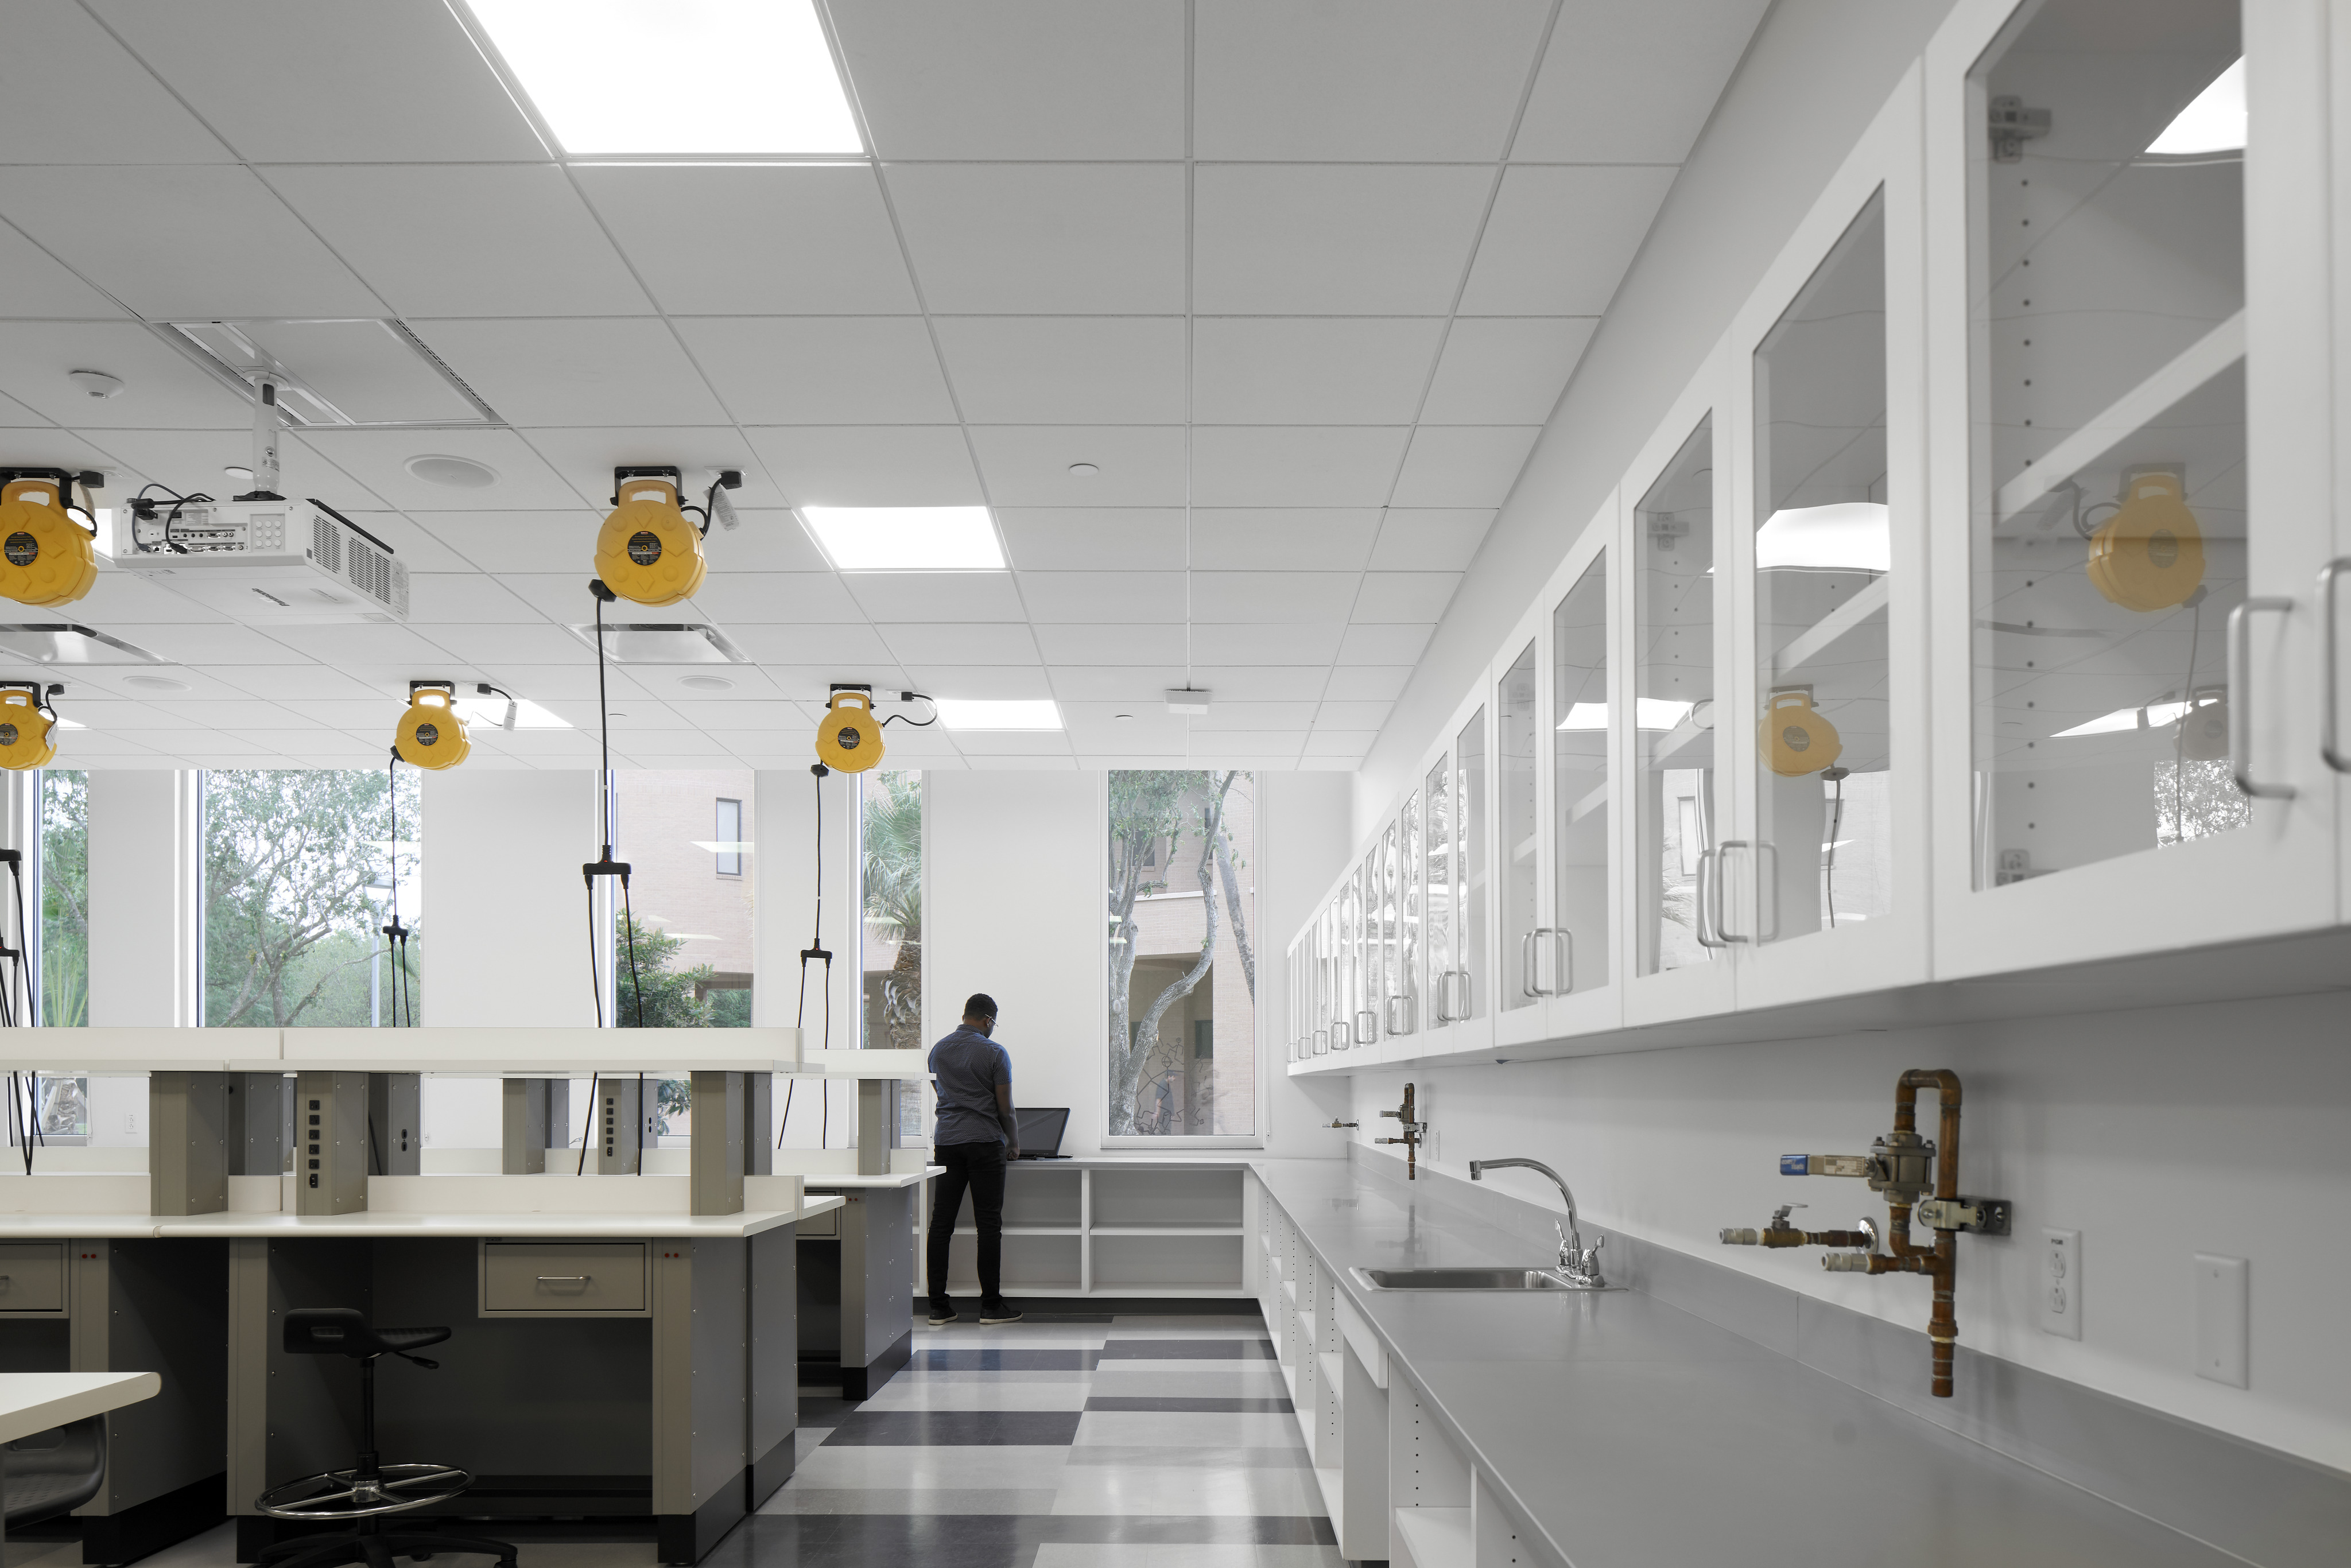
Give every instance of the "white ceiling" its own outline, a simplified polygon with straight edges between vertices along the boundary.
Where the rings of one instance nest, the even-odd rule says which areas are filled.
[[[284,442],[287,494],[315,495],[392,542],[415,576],[409,625],[252,631],[113,570],[72,614],[175,660],[187,692],[141,700],[120,671],[69,678],[65,766],[356,766],[380,762],[410,677],[493,681],[583,727],[477,737],[473,766],[578,767],[593,757],[594,665],[564,625],[588,620],[591,543],[615,463],[743,467],[742,529],[713,535],[700,610],[753,658],[725,694],[692,693],[674,668],[613,674],[615,764],[802,766],[828,682],[1061,701],[1067,734],[958,735],[890,727],[893,758],[931,768],[1218,764],[1353,768],[1379,730],[1764,8],[1764,0],[1356,0],[1343,6],[1271,0],[830,0],[828,17],[875,156],[836,165],[566,166],[548,148],[445,0],[12,0],[0,14],[0,57],[16,59],[0,110],[0,462],[107,468],[117,501],[146,481],[216,493],[247,452],[246,410],[146,325],[172,319],[396,316],[495,409],[509,429],[305,432]],[[795,504],[991,505],[1014,570],[1006,575],[831,573],[789,509]],[[406,474],[423,452],[475,457],[500,476],[488,489],[446,489]],[[1207,716],[1168,716],[1157,695],[1187,680],[1217,695]],[[92,402],[64,380],[83,367],[121,377],[122,396]]]

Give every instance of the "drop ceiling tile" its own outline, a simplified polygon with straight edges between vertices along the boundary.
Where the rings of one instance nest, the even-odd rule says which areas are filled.
[[[118,306],[13,228],[0,225],[0,318],[43,318],[119,319],[124,314]]]
[[[420,571],[412,565],[409,624],[420,626],[480,623],[539,625],[544,622],[540,612],[486,574],[469,571]]]
[[[1048,664],[1058,666],[1129,666],[1181,665],[1187,654],[1189,630],[1180,623],[1053,623],[1035,626],[1036,640]]]
[[[844,622],[856,619],[861,612],[839,576],[831,572],[774,573],[733,571],[708,573],[692,602],[696,612],[721,625]],[[659,620],[667,617],[667,612],[637,615],[638,620]]]
[[[230,166],[0,168],[0,213],[82,276],[148,319],[382,316],[385,306],[249,170]],[[145,240],[130,239],[131,222]]]
[[[1384,725],[1394,704],[1384,700],[1332,700],[1322,702],[1313,722],[1317,730],[1376,730]]]
[[[786,504],[780,492],[768,479],[742,434],[729,424],[697,427],[633,426],[536,428],[521,431],[522,439],[569,483],[601,516],[612,501],[612,470],[617,466],[676,466],[684,471],[684,498],[698,503],[718,470],[731,467],[743,473],[744,486],[730,494],[739,514],[757,508],[780,510]]]
[[[953,622],[1026,621],[1026,616],[1008,572],[882,572],[849,574],[842,580],[866,615],[878,623],[931,621]]]
[[[1176,317],[939,317],[934,323],[964,416],[976,423],[1180,423],[1186,419],[1184,322]]]
[[[1081,766],[1074,756],[1007,755],[1003,756],[972,753],[964,758],[963,766],[969,770],[1018,772],[1035,771],[1077,771]]]
[[[1356,624],[1348,626],[1337,653],[1337,663],[1346,665],[1384,665],[1416,664],[1435,627],[1431,624]]]
[[[873,626],[861,620],[851,623],[813,623],[796,625],[745,625],[728,633],[744,652],[765,666],[844,664],[896,666],[896,661]],[[768,669],[770,677],[780,680],[790,672]]]
[[[1023,758],[1028,759],[1066,758],[1072,756],[1072,747],[1065,731],[968,731],[953,732],[953,739],[967,760]]]
[[[746,432],[770,474],[794,505],[877,506],[976,505],[985,498],[963,430],[952,425],[936,426],[847,426],[757,427]]]
[[[1314,703],[1323,698],[1331,670],[1320,665],[1274,665],[1246,668],[1228,668],[1218,671],[1212,684],[1205,680],[1197,682],[1213,691],[1217,702],[1244,702]]]
[[[1194,57],[1195,156],[1213,160],[1489,162],[1501,157],[1551,11],[1547,0],[1500,0],[1480,5],[1432,6],[1409,0],[1352,4],[1337,14],[1312,6],[1267,5],[1252,0],[1204,0],[1196,10]]]
[[[1686,158],[1767,6],[1768,0],[1649,0],[1635,10],[1601,0],[1569,0],[1562,10],[1510,152],[1513,159],[1544,162],[1673,163]]]
[[[926,303],[935,314],[1180,314],[1186,309],[1186,208],[1184,170],[1176,164],[967,164],[892,165],[884,173]]]
[[[128,500],[150,480],[172,492],[227,497],[249,488],[249,480],[226,475],[228,465],[248,466],[253,459],[248,431],[107,430],[92,432],[115,466],[126,467],[98,497],[115,510],[118,533],[128,521]],[[381,506],[381,500],[339,468],[293,439],[280,439],[281,494],[318,499],[354,516]],[[5,329],[0,327],[0,341],[5,341]]]
[[[1431,318],[1203,318],[1194,322],[1193,418],[1203,424],[1410,425],[1420,408],[1445,329],[1444,320]]]
[[[344,0],[341,4],[289,5],[265,0],[211,0],[204,5],[99,0],[97,12],[173,90],[250,162],[332,162],[544,160],[549,154],[487,63],[442,0]]]
[[[1028,508],[998,507],[994,512],[1013,567],[1024,570],[1180,570],[1187,564],[1185,517],[1182,508],[1106,507]]]
[[[641,669],[639,680],[649,690],[675,704],[702,703],[719,708],[733,708],[758,703],[782,701],[787,694],[765,671],[751,664],[718,670],[693,667],[673,667],[656,672],[650,666]],[[696,687],[691,682],[713,678],[731,683],[726,687],[714,690]]]
[[[1054,696],[1061,701],[1088,701],[1110,703],[1140,713],[1155,707],[1164,711],[1163,692],[1184,685],[1186,674],[1180,662],[1182,649],[1176,650],[1178,662],[1161,665],[1130,665],[1089,663],[1050,667],[1048,671]]]
[[[61,429],[37,426],[10,428],[5,443],[12,462],[20,465],[63,467],[77,472],[95,470],[110,476],[109,486],[101,490],[99,500],[110,505],[137,486],[138,476],[122,472],[122,464],[96,446]]]
[[[670,707],[680,717],[724,741],[744,732],[790,730],[797,736],[805,736],[809,726],[797,703],[778,699],[749,701],[715,701],[689,699],[673,701]]]
[[[397,624],[288,626],[273,628],[270,637],[294,653],[339,666],[350,663],[432,664],[445,663],[449,653],[418,632]],[[275,662],[262,660],[238,661],[224,659],[216,662]],[[214,629],[200,628],[196,631],[209,632]]]
[[[0,96],[0,159],[20,163],[227,163],[236,157],[83,8],[68,0],[13,0],[7,9],[5,50],[12,58],[34,68],[11,69],[8,92]]]
[[[1337,657],[1346,628],[1334,623],[1304,622],[1287,624],[1263,622],[1196,623],[1192,628],[1190,661],[1200,685],[1214,686],[1214,676],[1200,673],[1222,666],[1237,666],[1329,664]]]
[[[472,563],[401,513],[366,510],[337,506],[350,520],[365,531],[392,547],[394,554],[413,572],[469,572],[475,570]]]
[[[194,621],[139,624],[123,638],[174,664],[204,666],[214,669],[232,665],[302,664],[325,656],[285,641],[289,633],[318,632],[319,628],[276,628],[267,632],[231,622]],[[406,636],[396,628],[366,627],[350,629],[364,632],[390,631]],[[168,678],[183,678],[175,671]]]
[[[411,513],[432,528],[437,514],[479,515],[580,507],[589,496],[600,499],[609,488],[610,474],[558,475],[517,432],[486,429],[388,430],[319,427],[305,431],[283,445],[303,444],[344,471],[391,507]],[[412,458],[426,455],[457,456],[487,467],[495,477],[481,487],[459,487],[417,477],[404,466]]]
[[[271,185],[401,316],[621,316],[651,314],[651,302],[562,171],[551,165],[388,164],[277,167],[262,172]]]
[[[1330,680],[1322,695],[1326,701],[1364,701],[1391,704],[1401,695],[1413,673],[1413,666],[1342,665],[1329,671]]]
[[[1395,506],[1421,507],[1498,507],[1508,497],[1541,430],[1538,426],[1507,427],[1438,426],[1422,425],[1414,433],[1411,448],[1396,480],[1394,499]]]
[[[1376,507],[1387,503],[1411,431],[1388,427],[1202,426],[1192,430],[1192,503],[1202,507]]]
[[[1064,701],[1061,705],[1071,742],[1081,754],[1102,747],[1130,753],[1148,751],[1179,755],[1185,750],[1190,733],[1186,716],[1165,713],[1163,706],[1148,707],[1137,704],[1095,701],[1078,703]]]
[[[1311,702],[1230,702],[1217,700],[1207,715],[1191,716],[1191,727],[1195,734],[1254,729],[1302,730],[1311,723],[1318,704]]]
[[[485,678],[516,695],[540,703],[568,719],[582,713],[592,723],[598,687],[598,672],[584,645],[574,641],[563,659],[555,664],[499,661],[487,668]],[[365,665],[355,659],[340,662],[347,674],[392,694],[404,694],[410,674],[406,662]],[[631,699],[652,700],[626,669],[611,668],[605,671],[605,685],[616,706]],[[549,735],[555,731],[530,731],[524,734]]]
[[[1657,167],[1566,167],[1518,165],[1506,172],[1459,306],[1465,315],[1519,316],[1554,315],[1597,317],[1604,312],[1671,184],[1676,170]]]
[[[1366,563],[1380,528],[1381,513],[1375,508],[1202,508],[1193,513],[1191,564],[1199,570],[1361,570]]]
[[[1395,507],[1388,510],[1368,564],[1374,570],[1461,570],[1467,569],[1497,515],[1493,509],[1423,509]]]
[[[1364,575],[1351,619],[1367,623],[1438,620],[1460,582],[1460,573],[1420,571],[1416,572],[1371,572]]]
[[[1195,177],[1194,308],[1202,315],[1448,315],[1476,242],[1494,176],[1490,168],[1447,165],[1201,165]]]
[[[574,618],[574,606],[587,604],[582,573],[592,573],[593,546],[600,520],[584,510],[414,514],[418,527],[475,569],[499,573],[507,586],[543,612]]]
[[[1197,622],[1345,622],[1357,590],[1358,574],[1341,571],[1196,571],[1192,574],[1191,615]]]
[[[430,641],[446,659],[455,659],[482,669],[510,664],[537,664],[556,661],[569,655],[589,660],[588,647],[564,629],[542,622],[532,624],[424,624],[414,627],[419,635]],[[419,670],[417,679],[442,672]]]
[[[120,700],[109,695],[84,695],[89,688],[68,680],[68,693],[60,701],[60,713],[89,727],[92,730],[134,737],[159,729],[186,727],[211,709],[235,707],[248,717],[252,712],[283,712],[271,704],[258,704],[242,707],[234,697],[216,702],[153,703]],[[70,734],[64,738],[68,744],[77,743],[80,737]],[[348,719],[349,709],[343,709],[340,716]]]
[[[1022,572],[1016,575],[1030,621],[1037,622],[1097,623],[1119,618],[1135,622],[1182,622],[1187,619],[1185,573],[1178,571],[1153,572]]]
[[[756,511],[739,510],[740,526],[736,531],[715,528],[705,546],[712,571],[830,571],[831,567],[793,513],[783,509]],[[746,488],[751,484],[747,473]]]
[[[949,664],[909,668],[908,674],[917,689],[935,696],[955,699],[1032,699],[1051,697],[1053,694],[1044,667],[1031,664],[982,665]],[[942,722],[941,727],[961,746],[967,737],[975,733],[999,733],[951,730]]]
[[[428,345],[506,420],[518,425],[706,424],[724,422],[726,416],[664,322],[645,318],[419,320],[410,323]]]
[[[1185,154],[1186,14],[1180,0],[1156,0],[1107,6],[1074,0],[1022,0],[978,8],[947,0],[899,4],[858,0],[829,8],[878,153],[884,158],[949,160],[1181,159]]]
[[[1185,430],[1180,426],[1101,426],[998,425],[970,428],[991,501],[998,505],[1035,507],[1134,506],[1182,506],[1186,498]],[[1099,471],[1085,476],[1070,472],[1071,463],[1092,463]]]
[[[75,430],[206,428],[245,432],[246,452],[249,458],[251,405],[142,326],[128,322],[0,321],[0,390],[42,416]],[[67,379],[70,371],[97,370],[118,377],[125,385],[114,397],[94,400]],[[217,473],[207,476],[198,487],[213,489]]]
[[[345,673],[321,664],[241,667],[236,673],[236,685],[249,695],[272,701],[320,722],[349,722],[356,710],[353,704],[367,702],[385,694]],[[325,712],[315,711],[305,704],[314,704]]]
[[[675,329],[735,419],[755,424],[953,423],[956,413],[925,321],[914,317],[810,316],[784,318],[700,318],[677,321]]]
[[[1598,323],[1588,318],[1464,318],[1454,320],[1420,421],[1435,424],[1540,424],[1547,422]]]
[[[902,622],[881,625],[875,628],[896,658],[909,667],[956,664],[1010,664],[1040,663],[1037,642],[1028,624],[1018,622]]]
[[[16,400],[0,394],[0,427],[13,430],[29,428],[39,429],[51,428],[51,423]]]
[[[88,595],[74,605],[68,613],[79,622],[107,629],[111,634],[138,645],[140,640],[139,627],[156,624],[226,624],[228,619],[165,587],[164,582],[114,568],[104,562]],[[1,619],[19,622],[16,606],[9,605]]]
[[[1312,758],[1361,758],[1377,738],[1377,732],[1373,730],[1326,731],[1319,729],[1308,735],[1301,756]]]
[[[875,173],[862,166],[723,167],[635,166],[573,167],[571,173],[664,312],[679,315],[913,314],[919,308]]]

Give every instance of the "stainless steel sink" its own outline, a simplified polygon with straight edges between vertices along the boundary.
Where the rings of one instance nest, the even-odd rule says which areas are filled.
[[[1542,1267],[1508,1268],[1369,1269],[1358,1267],[1352,1270],[1359,1281],[1371,1289],[1384,1291],[1581,1291],[1612,1288],[1574,1285],[1554,1269]]]

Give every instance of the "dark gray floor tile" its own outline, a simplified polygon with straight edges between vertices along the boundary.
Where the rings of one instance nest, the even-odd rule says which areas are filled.
[[[798,1398],[799,1420],[804,1426],[829,1427],[834,1426],[841,1416],[858,1408],[857,1402],[847,1400],[836,1394],[825,1395],[802,1392]]]
[[[917,1371],[979,1370],[984,1371],[1092,1371],[1103,1353],[1090,1349],[1038,1347],[923,1349],[914,1352],[911,1364]]]
[[[1100,1354],[1101,1360],[1276,1360],[1270,1339],[1133,1339],[1109,1338]]]
[[[917,1447],[938,1446],[1067,1446],[1074,1440],[1081,1413],[1076,1411],[979,1410],[861,1410],[843,1415],[826,1440],[827,1447],[868,1446]]]
[[[1088,1411],[1225,1412],[1269,1413],[1293,1413],[1294,1406],[1287,1397],[1221,1397],[1212,1396],[1095,1396],[1089,1398],[1084,1407]]]

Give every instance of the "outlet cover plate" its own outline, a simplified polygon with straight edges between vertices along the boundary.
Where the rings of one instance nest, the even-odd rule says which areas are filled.
[[[2044,1228],[2041,1280],[2041,1324],[2044,1333],[2078,1341],[2082,1338],[2082,1295],[2081,1232],[2073,1230]]]
[[[2194,1256],[2196,1295],[2196,1369],[2198,1376],[2239,1388],[2249,1388],[2249,1261],[2243,1259],[2199,1253]]]

